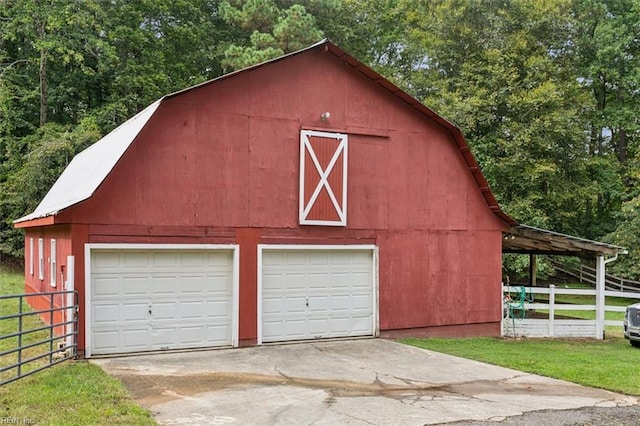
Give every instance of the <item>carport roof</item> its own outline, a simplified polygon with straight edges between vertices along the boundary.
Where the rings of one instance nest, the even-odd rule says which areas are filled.
[[[610,244],[590,240],[529,226],[525,225],[512,226],[510,230],[503,233],[503,253],[560,255],[569,256],[590,257],[623,254],[627,252],[625,248]]]

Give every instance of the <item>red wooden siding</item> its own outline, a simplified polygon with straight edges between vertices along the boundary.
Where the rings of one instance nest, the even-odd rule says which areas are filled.
[[[40,227],[27,229],[25,235],[25,292],[29,294],[61,291],[65,290],[64,282],[67,278],[69,273],[67,266],[67,256],[71,254],[71,238],[69,225],[55,225],[57,226]],[[29,304],[36,310],[49,309],[51,299],[45,296],[33,296],[28,298]],[[55,240],[56,251],[55,260],[56,287],[51,286],[52,261],[51,244],[52,239]],[[39,256],[39,239],[43,239],[44,259],[43,279],[40,281],[38,260]],[[30,274],[30,250],[31,239],[33,239],[34,273]],[[64,296],[56,295],[54,299],[54,307],[63,307],[65,302]],[[62,322],[64,311],[56,311],[54,315],[54,322]],[[41,314],[42,320],[49,324],[50,320],[49,314]],[[64,330],[60,329],[54,331],[59,334]]]
[[[376,244],[379,249],[379,311],[381,332],[458,326],[461,331],[497,333],[500,318],[501,234],[508,226],[491,212],[451,133],[320,48],[165,99],[149,123],[91,198],[58,214],[55,220],[72,224],[73,247],[58,243],[58,257],[71,250],[76,257],[76,282],[79,289],[84,283],[83,245],[87,242],[148,243],[236,243],[240,245],[240,341],[250,343],[256,339],[256,244]],[[336,164],[344,160],[348,168],[334,167],[326,180],[338,202],[347,191],[347,226],[308,226],[300,224],[300,204],[308,202],[321,179],[308,152],[301,152],[300,136],[302,129],[345,134],[348,138],[348,150],[338,156]],[[339,216],[324,186],[309,214],[310,220],[336,220]],[[336,140],[313,136],[310,143],[324,171],[336,151]],[[330,111],[330,119],[321,120],[322,113]],[[347,187],[340,185],[347,172]],[[301,161],[306,165],[303,176],[300,172]]]

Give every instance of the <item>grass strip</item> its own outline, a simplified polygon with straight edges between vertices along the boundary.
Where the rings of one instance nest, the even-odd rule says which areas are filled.
[[[405,339],[400,342],[418,347],[500,366],[568,381],[587,386],[605,389],[630,395],[640,395],[640,375],[639,350],[630,346],[627,340],[620,337],[609,337],[601,341],[589,339],[538,339],[482,338],[452,339]]]

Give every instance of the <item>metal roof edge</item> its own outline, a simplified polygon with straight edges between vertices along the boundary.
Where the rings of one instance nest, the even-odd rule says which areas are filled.
[[[295,56],[324,45],[330,43],[328,38],[324,38],[318,42],[305,48],[276,57],[248,67],[233,71],[203,82],[169,94],[164,96],[164,99],[168,99],[179,96],[183,94],[214,83],[223,80],[233,77],[237,75],[257,69],[273,63],[281,61],[290,57]]]
[[[90,198],[122,157],[146,125],[162,103],[164,97],[154,102],[93,144],[74,156],[62,173],[33,212],[14,221],[14,226],[29,221],[56,215],[63,210]],[[91,163],[91,170],[87,174],[85,163]]]

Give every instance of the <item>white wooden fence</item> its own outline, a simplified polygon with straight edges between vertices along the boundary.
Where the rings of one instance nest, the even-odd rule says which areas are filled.
[[[609,306],[605,304],[606,297],[619,297],[633,299],[640,299],[640,293],[636,293],[590,289],[577,289],[559,288],[551,284],[548,288],[527,287],[525,290],[526,300],[521,300],[522,287],[508,286],[503,286],[503,295],[511,295],[511,298],[503,297],[503,311],[502,332],[503,336],[542,337],[584,337],[600,339],[604,337],[604,326],[609,325],[622,327],[623,321],[619,320],[605,320],[605,312],[625,312],[626,306]],[[555,302],[558,294],[569,295],[583,295],[594,296],[595,304],[560,304]],[[573,319],[564,319],[556,318],[556,311],[595,311],[595,320]],[[548,311],[548,319],[542,319],[528,318],[520,315],[521,310],[543,310]],[[537,295],[548,295],[548,303],[539,303],[535,301]]]

